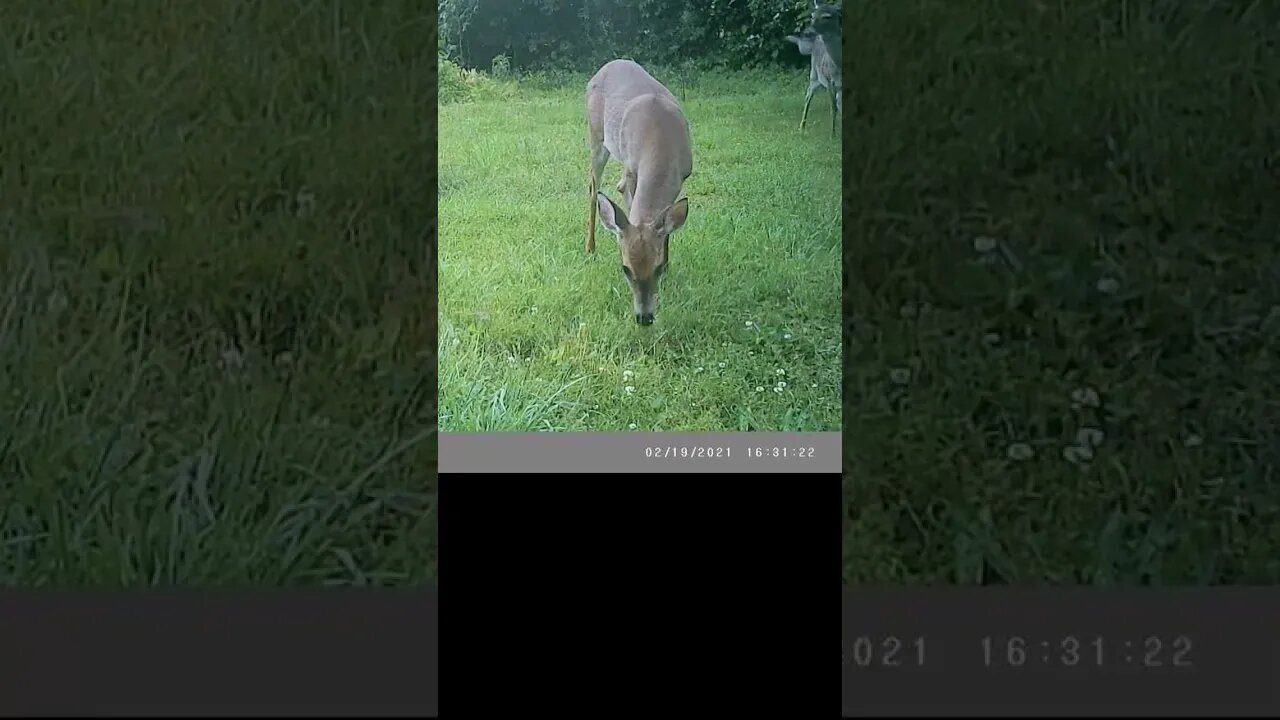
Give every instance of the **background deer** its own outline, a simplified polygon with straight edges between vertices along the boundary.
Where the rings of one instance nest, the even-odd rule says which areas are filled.
[[[687,221],[688,198],[678,200],[684,183],[692,171],[692,154],[688,123],[674,95],[639,65],[629,60],[614,60],[604,65],[588,83],[586,95],[590,157],[589,187],[590,205],[586,251],[594,254],[597,210],[605,227],[614,233],[619,242],[623,273],[632,291],[634,316],[640,325],[652,325],[656,311],[658,282],[669,263],[669,237]],[[629,215],[598,190],[601,174],[611,154],[622,164],[622,177],[616,188],[628,205]]]
[[[834,4],[819,5],[815,0],[810,26],[798,35],[789,36],[785,39],[797,44],[801,53],[811,57],[810,81],[805,100],[800,127],[803,132],[812,99],[817,89],[824,88],[828,90],[831,100],[832,136],[837,134],[837,111],[842,112],[842,9]]]

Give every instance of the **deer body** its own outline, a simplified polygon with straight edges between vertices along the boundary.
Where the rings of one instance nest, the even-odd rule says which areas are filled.
[[[688,199],[680,199],[683,183],[692,173],[692,153],[688,123],[674,95],[639,65],[629,60],[613,60],[602,67],[588,83],[586,97],[590,154],[589,185],[590,205],[586,251],[594,254],[597,213],[605,227],[618,236],[623,272],[632,291],[636,321],[646,326],[653,322],[656,309],[658,281],[668,264],[669,236],[683,225],[688,213]],[[622,178],[617,187],[629,209],[625,212],[600,191],[601,174],[610,156],[616,157],[622,166]]]
[[[820,87],[828,90],[831,100],[832,134],[836,135],[837,121],[837,112],[842,112],[842,12],[839,7],[832,5],[818,5],[815,0],[810,27],[798,36],[786,36],[789,41],[796,43],[801,53],[811,57],[810,81],[805,100],[800,127],[803,131],[814,94]]]

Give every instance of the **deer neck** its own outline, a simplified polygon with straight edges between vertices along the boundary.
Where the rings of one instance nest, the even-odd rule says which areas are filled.
[[[652,222],[658,214],[675,202],[680,189],[680,183],[674,170],[674,165],[669,163],[659,163],[667,167],[653,167],[643,162],[636,170],[636,185],[629,212],[630,219],[633,224],[640,224]]]

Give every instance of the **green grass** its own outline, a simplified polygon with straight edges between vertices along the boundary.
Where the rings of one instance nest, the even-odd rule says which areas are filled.
[[[439,164],[440,282],[440,421],[443,431],[836,430],[840,428],[840,140],[830,137],[827,99],[815,98],[806,133],[797,130],[806,79],[801,73],[702,73],[693,81],[654,70],[682,99],[693,137],[694,171],[684,188],[691,204],[688,222],[671,238],[671,265],[660,289],[657,322],[648,328],[636,325],[614,235],[599,227],[595,256],[583,252],[588,204],[584,92],[588,76],[530,79],[510,91],[440,106]],[[621,166],[611,158],[602,187],[614,200]]]
[[[418,584],[436,577],[434,219],[434,18],[414,2],[354,4],[309,0],[284,4],[216,0],[182,7],[135,0],[128,2],[8,2],[0,10],[0,294],[0,584],[76,586]]]
[[[842,580],[846,583],[1246,584],[1280,581],[1280,203],[1280,59],[1275,42],[1280,16],[1269,3],[911,1],[857,4],[847,19],[846,232],[845,474]],[[1103,435],[1089,462],[1078,465],[1063,458],[1083,428]],[[990,255],[974,249],[981,236],[998,244]]]

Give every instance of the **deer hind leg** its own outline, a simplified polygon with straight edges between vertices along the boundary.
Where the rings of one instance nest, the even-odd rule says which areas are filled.
[[[839,94],[833,82],[828,88],[830,94],[831,116],[831,135],[833,139],[837,136],[837,120],[838,100]]]

